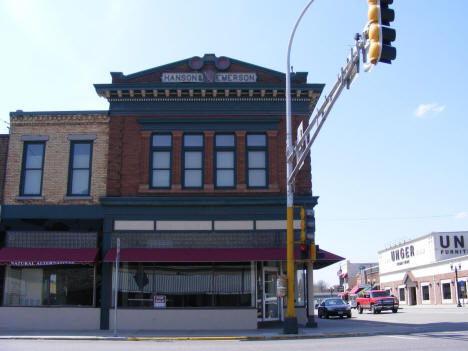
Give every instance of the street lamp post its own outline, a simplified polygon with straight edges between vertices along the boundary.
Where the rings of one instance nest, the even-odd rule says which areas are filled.
[[[287,307],[284,324],[284,334],[297,334],[298,330],[297,319],[294,308],[294,243],[293,220],[293,182],[290,178],[293,171],[293,163],[292,158],[288,157],[293,153],[292,139],[291,96],[290,65],[290,53],[293,40],[297,26],[305,13],[314,0],[310,0],[300,15],[296,22],[291,34],[288,45],[286,69],[286,89],[285,93],[286,105],[286,154],[287,170],[286,175],[287,199],[287,278],[288,282]]]
[[[459,286],[458,279],[458,270],[461,269],[461,263],[458,263],[458,267],[457,268],[457,264],[450,264],[451,270],[454,270],[455,274],[456,287],[457,301],[457,307],[462,307],[461,303],[460,302]]]

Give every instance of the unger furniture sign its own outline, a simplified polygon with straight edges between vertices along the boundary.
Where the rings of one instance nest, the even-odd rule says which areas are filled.
[[[460,233],[438,233],[435,238],[436,256],[440,259],[445,259],[468,254],[468,239],[466,234]]]

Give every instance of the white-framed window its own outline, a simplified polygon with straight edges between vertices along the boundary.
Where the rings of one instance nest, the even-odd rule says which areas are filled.
[[[442,302],[443,303],[447,304],[448,303],[453,303],[452,294],[452,281],[449,279],[445,280],[441,280],[440,283],[441,294]]]
[[[422,304],[430,304],[431,301],[430,300],[431,293],[430,292],[430,283],[428,282],[421,282],[421,298]]]

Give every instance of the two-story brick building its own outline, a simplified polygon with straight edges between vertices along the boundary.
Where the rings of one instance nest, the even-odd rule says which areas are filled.
[[[109,111],[34,113],[16,112],[11,114],[12,126],[4,201],[3,224],[6,235],[6,247],[0,250],[0,263],[7,265],[3,304],[16,313],[28,314],[27,305],[89,306],[89,315],[81,317],[88,327],[113,328],[114,294],[117,286],[118,326],[124,329],[236,329],[257,328],[258,323],[283,320],[283,300],[277,296],[276,279],[285,272],[286,247],[285,160],[285,74],[233,59],[209,54],[202,57],[195,57],[133,74],[112,73],[112,83],[95,85],[96,92],[109,101]],[[323,88],[322,84],[307,84],[307,73],[295,73],[292,77],[293,129],[307,120]],[[86,304],[64,298],[73,288],[65,283],[58,283],[59,269],[80,268],[88,288]],[[295,204],[311,209],[318,203],[311,193],[310,159],[298,175],[295,190]],[[296,304],[300,323],[306,323],[307,280],[312,279],[312,272],[305,273],[303,263],[297,263]],[[322,251],[322,256],[313,267],[317,269],[338,261],[341,257]],[[66,258],[66,248],[88,250],[87,260]],[[120,241],[119,270],[115,277],[116,243]],[[51,248],[60,248],[61,255],[45,259],[44,253],[57,253]],[[41,262],[45,262],[58,271],[50,274]],[[298,237],[299,217],[297,212],[295,226]]]

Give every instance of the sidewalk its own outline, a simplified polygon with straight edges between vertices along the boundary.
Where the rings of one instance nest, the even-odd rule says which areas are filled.
[[[135,341],[150,340],[165,341],[188,340],[260,340],[326,338],[337,337],[355,337],[362,336],[421,333],[422,332],[468,330],[468,306],[459,308],[455,305],[429,306],[402,306],[399,314],[385,313],[376,315],[368,313],[358,314],[354,310],[352,319],[320,319],[316,318],[317,328],[299,328],[298,334],[284,334],[282,326],[269,328],[248,330],[119,330],[116,337],[113,330],[81,330],[77,331],[53,330],[0,330],[0,341],[7,339],[40,340],[104,340]]]

